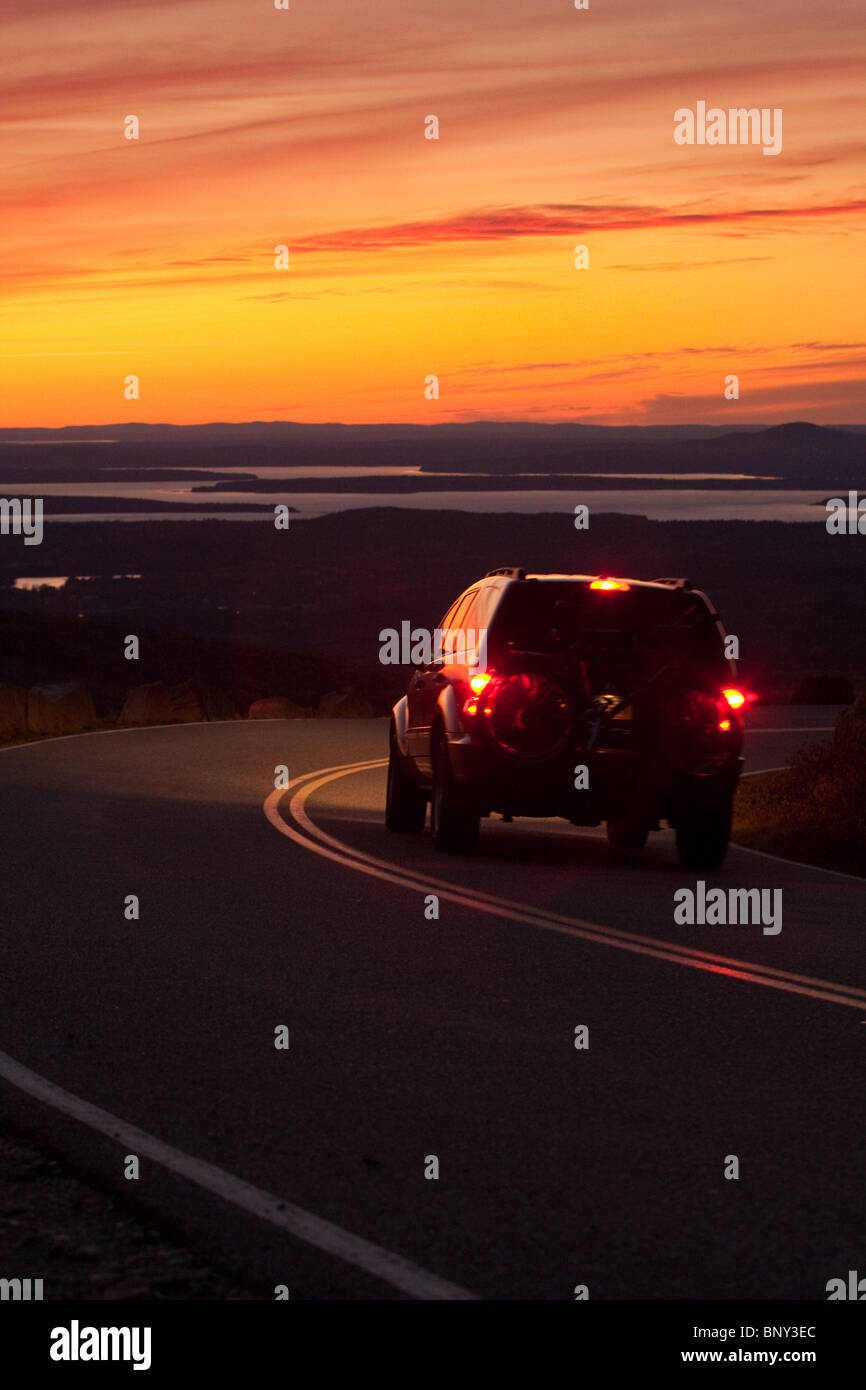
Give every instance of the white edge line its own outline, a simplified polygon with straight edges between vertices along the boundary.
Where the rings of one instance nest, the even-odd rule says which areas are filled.
[[[314,1247],[359,1268],[419,1300],[477,1301],[477,1295],[443,1280],[407,1260],[281,1198],[256,1187],[215,1166],[183,1152],[38,1075],[5,1053],[0,1051],[0,1076],[18,1089],[122,1145],[128,1152],[143,1156],[187,1180]]]
[[[0,1051],[0,1075],[12,1085],[113,1140],[117,1140],[204,1189],[301,1240],[367,1272],[415,1298],[424,1300],[477,1301],[477,1295],[443,1280],[395,1254],[248,1183],[207,1162],[190,1156],[52,1083]],[[219,724],[293,723],[305,721],[279,720],[241,720],[199,721],[95,730],[1,746],[0,752],[16,751],[39,744],[111,733],[128,733]],[[863,878],[784,859],[732,843],[738,850],[799,867],[863,883]],[[786,770],[786,768],[758,769],[743,776]],[[750,732],[789,732],[782,730]]]
[[[866,877],[859,875],[846,873],[842,871],[836,871],[816,865],[791,860],[777,855],[747,847],[732,840],[730,845],[740,852],[770,859],[783,864],[829,875],[856,882],[862,886],[866,886]]]
[[[477,1301],[479,1296],[441,1279],[407,1260],[289,1202],[256,1187],[215,1166],[180,1151],[38,1075],[8,1055],[0,1051],[0,1075],[17,1088],[134,1151],[143,1154],[164,1167],[314,1247],[327,1252],[420,1300]],[[43,743],[103,734],[143,732],[147,729],[190,728],[193,722],[99,730],[38,740]],[[200,721],[201,726],[218,723],[251,724],[270,722],[290,723],[307,721],[265,720],[228,720],[224,721]],[[34,741],[2,748],[0,752],[33,747]]]
[[[225,724],[250,726],[270,722],[289,724],[313,722],[320,723],[330,723],[337,722],[330,720],[286,719],[279,717],[251,720],[246,717],[240,717],[236,719],[185,721],[145,726],[134,725],[119,727],[87,730],[72,734],[49,736],[35,736],[18,743],[11,743],[0,745],[0,753],[15,751],[37,747],[47,743],[110,734],[127,734],[164,729],[185,729]],[[367,722],[373,723],[378,719],[385,720],[388,716],[376,716]]]
[[[0,753],[14,751],[24,748],[30,748],[46,743],[106,734],[124,734],[172,728],[204,727],[215,724],[241,724],[245,725],[275,722],[290,724],[312,722],[331,722],[305,718],[289,719],[278,717],[251,720],[247,717],[223,720],[200,720],[142,726],[136,725],[88,730],[66,735],[36,736],[20,742],[0,745]],[[781,729],[746,729],[746,734],[792,733],[809,732],[834,732],[834,726],[819,727],[815,726],[805,726],[801,728]],[[385,715],[352,722],[374,723],[385,720],[389,716]],[[766,769],[773,772],[779,769]]]
[[[771,768],[765,768],[757,769],[741,774],[740,780],[751,777],[790,770],[790,765],[781,765]]]

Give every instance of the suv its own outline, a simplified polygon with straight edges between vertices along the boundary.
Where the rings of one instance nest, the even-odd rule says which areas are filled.
[[[433,659],[413,672],[407,693],[392,709],[385,821],[391,831],[420,834],[430,801],[433,844],[436,850],[469,853],[475,846],[481,817],[498,811],[508,822],[515,816],[562,817],[578,826],[605,823],[615,859],[634,855],[663,818],[675,831],[679,863],[690,868],[719,868],[728,847],[733,797],[742,767],[743,724],[739,711],[747,698],[737,689],[736,668],[725,654],[724,630],[709,600],[685,579],[637,580],[566,574],[528,574],[516,567],[493,570],[464,592],[443,618]]]

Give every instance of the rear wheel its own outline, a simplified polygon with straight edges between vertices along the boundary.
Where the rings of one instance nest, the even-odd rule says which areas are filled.
[[[692,786],[684,792],[677,818],[676,843],[679,862],[683,867],[693,869],[718,869],[726,857],[731,831],[733,792],[729,785],[721,785],[708,779],[695,779]]]
[[[408,834],[419,834],[423,831],[426,815],[426,797],[412,780],[398,746],[395,733],[392,726],[390,738],[385,820],[386,827],[393,832]]]
[[[449,759],[447,741],[441,732],[434,746],[433,785],[431,809],[432,836],[434,848],[439,852],[471,853],[476,844],[481,816],[471,805],[455,781]]]

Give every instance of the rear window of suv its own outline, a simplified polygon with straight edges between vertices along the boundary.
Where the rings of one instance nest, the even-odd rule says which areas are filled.
[[[488,641],[488,659],[494,663],[511,650],[556,655],[572,649],[592,666],[598,660],[614,658],[623,677],[634,678],[657,664],[683,664],[701,672],[711,682],[724,681],[729,673],[721,634],[702,597],[689,590],[633,587],[627,591],[593,591],[585,581],[530,580],[514,582],[508,587],[491,623]]]

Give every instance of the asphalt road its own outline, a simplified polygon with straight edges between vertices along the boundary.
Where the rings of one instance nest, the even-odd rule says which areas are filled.
[[[655,835],[640,867],[611,868],[602,834],[554,822],[484,822],[478,854],[467,861],[433,854],[429,841],[389,836],[382,826],[384,768],[307,780],[308,774],[384,757],[384,721],[199,724],[50,741],[0,752],[0,822],[4,827],[0,988],[0,1116],[242,1273],[267,1299],[283,1283],[295,1298],[362,1299],[471,1296],[488,1299],[571,1299],[578,1284],[594,1299],[824,1299],[827,1280],[864,1267],[865,883],[734,849],[712,885],[782,890],[782,932],[765,936],[760,925],[675,926],[673,892],[696,881],[676,865],[670,833]],[[752,725],[799,730],[749,734],[749,767],[776,767],[812,736],[799,727],[829,723],[826,710],[756,711]],[[298,783],[263,811],[280,763]],[[122,1176],[127,1154],[140,1156],[138,1181]],[[140,920],[124,918],[126,895],[139,895]],[[278,1025],[289,1027],[289,1050],[273,1047]],[[439,920],[424,916],[429,893],[439,895]],[[576,1026],[589,1027],[589,1048],[574,1048]],[[93,1107],[144,1132],[133,1137]],[[730,1154],[739,1160],[739,1179],[725,1179]],[[435,1154],[440,1177],[424,1178]]]

